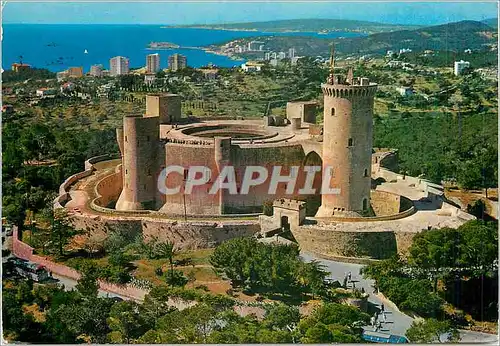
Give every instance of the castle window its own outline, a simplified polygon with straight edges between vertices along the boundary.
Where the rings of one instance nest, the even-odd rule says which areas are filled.
[[[335,108],[331,108],[331,116],[335,116]]]
[[[144,190],[148,191],[147,190],[147,186],[148,185],[144,184]]]
[[[147,136],[147,142],[151,141],[150,140],[150,136]]]
[[[125,136],[125,142],[128,142],[127,136]]]
[[[128,174],[128,170],[126,168],[125,173],[126,174]]]
[[[366,169],[364,169],[364,177],[368,177],[368,170]]]
[[[183,177],[184,181],[187,180],[188,174],[188,169],[184,169],[184,172]]]
[[[148,176],[151,176],[151,170],[149,167],[147,171]]]
[[[363,202],[363,210],[367,210],[368,208],[368,202],[366,198],[364,198],[362,204]]]
[[[378,157],[375,157],[375,163],[378,163]]]
[[[353,146],[353,140],[354,139],[350,138],[348,140],[348,146],[351,147]]]

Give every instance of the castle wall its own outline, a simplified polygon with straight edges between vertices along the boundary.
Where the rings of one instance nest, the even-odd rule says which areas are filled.
[[[159,117],[160,124],[169,124],[177,122],[181,119],[181,96],[174,94],[161,94],[157,95],[146,95],[146,108],[145,117]]]
[[[116,210],[130,210],[155,209],[155,205],[158,168],[157,166],[159,141],[159,117],[124,117],[123,126],[123,185],[123,189],[116,204]]]
[[[373,190],[375,191],[371,191],[371,205],[374,212],[376,216],[393,215],[400,213],[401,200],[401,196],[392,193],[381,191]]]
[[[225,201],[226,211],[233,212],[248,212],[255,211],[260,212],[264,202],[282,198],[289,198],[294,199],[299,197],[298,190],[304,186],[305,174],[302,168],[305,157],[301,144],[296,145],[265,147],[259,146],[242,148],[237,146],[231,146],[231,162],[236,168],[236,177],[238,189],[241,187],[241,183],[247,166],[261,166],[266,168],[268,172],[268,176],[265,182],[257,186],[250,187],[248,195],[227,195]],[[296,185],[292,194],[287,194],[286,190],[287,186],[285,183],[279,183],[275,194],[269,194],[269,187],[273,170],[275,166],[282,166],[281,175],[284,176],[290,174],[290,167],[295,166],[300,167]],[[317,179],[315,187],[319,193],[320,184]],[[306,198],[308,195],[302,195],[301,198]]]
[[[408,252],[413,242],[413,238],[419,233],[411,232],[405,232],[397,231],[399,232],[395,232],[398,254],[399,254],[404,257],[405,257],[409,254]]]
[[[395,233],[391,231],[364,231],[360,230],[352,231],[345,231],[333,229],[322,229],[311,226],[305,227],[303,226],[298,228],[292,227],[291,231],[303,251],[308,252],[312,252],[327,257],[354,257],[378,259],[383,259],[388,258],[397,253],[397,245]]]
[[[304,162],[305,156],[301,145],[275,146],[263,146],[243,147],[230,144],[230,139],[221,137],[212,142],[208,141],[204,144],[191,144],[186,141],[170,142],[165,145],[166,159],[165,166],[177,165],[182,166],[186,169],[193,166],[205,166],[212,170],[212,177],[208,183],[194,188],[190,195],[184,195],[181,190],[178,194],[163,196],[165,203],[160,211],[169,214],[184,215],[184,204],[187,214],[209,214],[250,213],[261,212],[263,203],[284,197],[293,198],[299,197],[298,191],[304,186],[305,174],[302,169]],[[268,193],[272,173],[275,166],[282,166],[281,175],[289,175],[291,166],[300,167],[296,185],[292,194],[286,194],[286,183],[279,183],[275,194]],[[223,168],[228,165],[235,167],[237,194],[232,194],[225,188],[214,195],[209,194],[210,189]],[[251,186],[247,194],[241,194],[242,182],[247,166],[257,166],[267,168],[268,176],[265,182],[257,186]],[[183,184],[184,177],[177,173],[172,173],[168,175],[166,184],[169,189]],[[321,185],[320,173],[318,173],[313,186],[319,193]],[[306,198],[309,195],[303,195],[299,198]]]
[[[123,181],[122,172],[120,169],[119,171],[107,176],[99,181],[95,187],[97,194],[101,196],[95,200],[95,203],[100,206],[106,207],[111,203],[117,201],[121,193],[123,186]]]
[[[251,236],[260,231],[260,226],[258,220],[239,221],[224,220],[226,221],[201,221],[189,220],[188,222],[164,219],[157,220],[145,217],[139,218],[125,218],[122,216],[115,216],[109,215],[104,217],[94,218],[75,216],[71,218],[72,224],[78,229],[86,229],[94,233],[103,232],[108,235],[113,232],[118,232],[131,242],[135,239],[137,235],[142,234],[147,238],[152,237],[157,237],[159,241],[170,241],[174,243],[177,248],[183,250],[205,248],[216,246],[222,242],[233,238]]]
[[[340,194],[323,194],[322,199],[322,206],[318,212],[318,216],[326,217],[351,211],[360,211],[369,205],[370,195],[372,150],[372,132],[373,98],[377,86],[365,86],[367,87],[323,84],[324,100],[323,155],[323,170],[327,167],[333,167],[333,175],[330,181],[330,188],[340,188]]]
[[[260,231],[260,226],[257,221],[253,222],[231,224],[227,223],[221,224],[213,222],[198,222],[192,221],[188,223],[172,221],[168,222],[162,221],[150,221],[142,223],[142,227],[144,236],[149,237],[156,237],[161,241],[170,241],[183,249],[192,249],[212,247],[217,245],[224,241],[238,237],[249,237]]]
[[[121,157],[123,158],[124,148],[123,149],[124,141],[124,137],[123,128],[117,128],[116,130],[116,134],[117,142],[118,144]]]
[[[200,145],[180,143],[167,143],[165,146],[165,166],[169,166],[176,165],[184,167],[186,170],[193,166],[201,166],[208,167],[212,172],[212,176],[209,182],[206,184],[194,187],[191,194],[184,194],[183,189],[185,176],[177,173],[170,173],[167,177],[166,184],[167,188],[174,188],[181,185],[180,193],[169,195],[161,195],[165,205],[159,211],[169,214],[174,214],[183,215],[186,210],[186,214],[220,214],[220,203],[219,194],[210,195],[207,191],[212,187],[212,183],[218,174],[218,168],[215,161],[215,149],[213,144],[207,145]]]
[[[300,118],[302,122],[315,124],[316,120],[316,112],[317,106],[315,102],[288,102],[286,108],[286,115],[288,120],[296,118]]]

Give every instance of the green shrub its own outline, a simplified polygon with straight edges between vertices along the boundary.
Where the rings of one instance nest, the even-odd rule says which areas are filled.
[[[174,270],[168,270],[166,273],[166,283],[172,286],[178,286],[182,287],[186,285],[188,282],[188,278],[184,276],[183,272],[182,271]]]
[[[273,201],[265,201],[263,204],[263,214],[267,216],[273,216]]]

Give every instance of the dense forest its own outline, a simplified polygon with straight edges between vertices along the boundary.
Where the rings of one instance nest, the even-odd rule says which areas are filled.
[[[284,300],[290,292],[290,287],[297,294],[295,303],[286,304],[279,302],[254,302],[246,304],[229,295],[220,295],[181,287],[186,283],[174,283],[153,287],[142,302],[128,301],[117,302],[113,299],[98,297],[98,268],[89,266],[81,270],[83,274],[74,291],[66,291],[54,285],[40,285],[25,281],[16,282],[9,280],[3,282],[3,316],[5,337],[11,340],[35,343],[175,343],[290,343],[294,342],[309,343],[361,342],[361,325],[368,323],[369,315],[352,306],[344,305],[343,300],[349,293],[324,281],[326,274],[316,262],[305,263],[300,260],[297,246],[278,246],[261,244],[251,239],[235,239],[225,243],[215,251],[211,259],[218,269],[234,279],[234,287],[241,285],[255,294],[257,289],[265,285]],[[299,307],[303,297],[311,298],[322,301],[307,314],[300,312]],[[235,307],[242,308],[248,305],[261,308],[262,318],[252,314],[243,317]],[[193,303],[183,309],[171,303],[181,301]],[[245,256],[238,258],[236,249],[245,250]],[[271,267],[267,261],[273,261]]]
[[[94,129],[68,131],[64,126],[49,122],[37,121],[24,122],[18,121],[5,121],[2,127],[2,196],[3,214],[9,221],[22,226],[27,210],[37,212],[51,205],[51,201],[60,184],[69,176],[84,169],[84,161],[88,158],[105,153],[118,153],[118,148],[113,130],[100,130]]]
[[[470,114],[462,116],[447,114],[436,116],[423,114],[402,118],[376,119],[374,130],[374,147],[398,148],[400,168],[413,176],[418,176],[422,174],[427,178],[438,183],[445,179],[456,179],[459,185],[468,189],[496,186],[498,152],[497,147],[498,120],[496,114]]]
[[[446,228],[426,230],[416,235],[406,258],[397,257],[371,264],[363,269],[364,276],[375,279],[378,289],[401,309],[414,312],[420,316],[448,320],[458,326],[465,327],[473,321],[496,321],[498,317],[497,301],[498,287],[498,223],[474,220],[466,223],[456,229]]]

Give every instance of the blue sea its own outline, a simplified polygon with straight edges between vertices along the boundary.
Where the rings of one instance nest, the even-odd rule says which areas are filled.
[[[72,66],[83,66],[85,72],[89,71],[91,64],[103,64],[105,68],[109,68],[109,59],[119,55],[128,57],[132,68],[145,66],[145,56],[152,53],[160,53],[161,67],[166,69],[168,56],[177,53],[187,56],[188,65],[194,67],[205,66],[210,63],[223,67],[229,67],[240,65],[244,60],[236,61],[224,56],[217,55],[198,49],[185,49],[153,50],[146,49],[149,42],[171,42],[183,47],[198,47],[239,38],[267,35],[296,36],[311,36],[327,38],[348,37],[360,36],[360,34],[338,32],[326,34],[321,34],[308,32],[280,33],[272,33],[181,28],[163,28],[159,25],[46,25],[24,24],[3,24],[3,33],[2,62],[4,69],[10,69],[11,64],[20,60],[37,68],[46,68],[54,72],[61,71]]]

